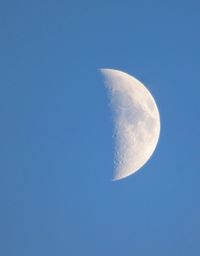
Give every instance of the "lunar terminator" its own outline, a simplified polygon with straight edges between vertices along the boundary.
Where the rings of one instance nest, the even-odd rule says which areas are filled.
[[[153,153],[157,145],[160,133],[160,115],[155,101],[153,97],[146,87],[139,81],[135,78],[121,71],[112,69],[100,69],[105,78],[105,83],[110,95],[112,108],[114,113],[116,145],[115,156],[115,171],[113,180],[118,180],[126,177],[138,171],[149,159]]]

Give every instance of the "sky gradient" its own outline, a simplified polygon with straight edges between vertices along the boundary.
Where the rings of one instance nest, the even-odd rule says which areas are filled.
[[[77,256],[81,255],[94,256],[110,255],[119,256],[161,256],[192,256],[200,255],[200,188],[199,184],[200,176],[199,156],[200,132],[200,82],[199,69],[200,63],[199,1],[156,1],[128,1],[96,1],[36,0],[32,1],[18,0],[3,0],[0,4],[0,71],[0,252],[1,256],[55,256]],[[126,179],[112,183],[114,152],[113,123],[109,100],[99,68],[112,68],[124,71],[142,81],[155,97],[161,116],[161,134],[157,149],[149,162],[138,172]]]

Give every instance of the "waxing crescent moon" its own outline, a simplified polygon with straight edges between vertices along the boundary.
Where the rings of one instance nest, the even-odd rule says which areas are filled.
[[[111,104],[114,114],[116,143],[115,158],[115,171],[113,180],[118,180],[126,177],[136,172],[149,160],[157,145],[160,133],[160,115],[155,101],[153,97],[146,87],[139,81],[135,78],[121,71],[112,69],[100,69],[105,78],[105,84],[108,89],[111,100]]]

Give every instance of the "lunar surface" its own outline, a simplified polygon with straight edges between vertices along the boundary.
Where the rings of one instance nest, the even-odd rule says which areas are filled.
[[[115,126],[114,134],[116,139],[115,144],[115,170],[113,180],[118,180],[126,177],[136,172],[149,160],[155,149],[159,138],[160,130],[160,117],[158,109],[154,99],[146,87],[139,81],[133,77],[123,72],[112,69],[100,69],[105,78],[105,83],[110,96],[112,109],[113,109]]]

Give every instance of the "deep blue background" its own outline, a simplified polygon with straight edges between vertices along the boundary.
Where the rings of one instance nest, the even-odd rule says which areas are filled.
[[[199,1],[171,1],[131,1],[107,1],[31,0],[2,0],[0,4],[0,256],[44,256],[65,255],[76,256],[80,255],[95,256],[109,255],[122,256],[161,256],[176,256],[200,255],[200,188],[199,184],[200,176],[199,153],[200,133],[200,78],[199,74],[200,60],[200,29]],[[112,182],[114,146],[112,117],[106,91],[98,69],[103,67],[116,68],[124,71],[140,79],[150,89],[156,100],[161,114],[161,136],[156,152],[148,163],[136,174],[118,182]]]

